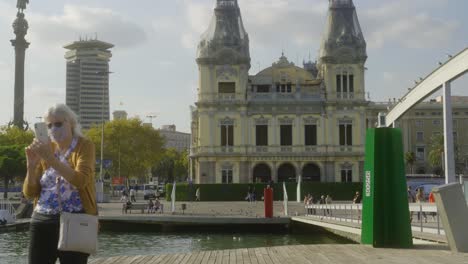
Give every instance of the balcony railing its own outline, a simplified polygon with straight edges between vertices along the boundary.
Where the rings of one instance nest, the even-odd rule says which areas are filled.
[[[249,155],[251,154],[256,155],[262,155],[266,154],[275,155],[293,154],[300,155],[338,155],[342,154],[346,155],[351,154],[364,154],[364,146],[362,145],[347,146],[327,145],[317,145],[315,146],[225,146],[203,147],[193,147],[192,150],[194,155],[203,154],[213,154],[226,155],[233,154],[240,155],[238,154]]]

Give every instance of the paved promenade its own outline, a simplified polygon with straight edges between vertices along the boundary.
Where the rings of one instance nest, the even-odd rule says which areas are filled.
[[[251,217],[255,218],[264,216],[264,208],[263,201],[261,201],[250,203],[246,201],[240,202],[176,202],[176,210],[175,215],[198,216],[230,216]],[[115,201],[116,202],[99,204],[99,216],[122,216],[122,203]],[[292,202],[288,202],[288,210],[290,215],[295,215],[296,211],[300,215],[304,215],[305,211],[304,205],[302,203]],[[284,216],[283,202],[277,201],[274,204],[274,217]],[[163,200],[162,202],[164,206],[164,213],[151,214],[154,216],[167,215],[173,215],[171,212],[171,203]],[[127,214],[128,216],[135,215],[141,215],[140,211],[133,211],[132,214]],[[137,200],[137,203],[147,203],[147,201],[141,200]],[[182,204],[186,204],[186,210],[182,211]]]
[[[262,248],[195,252],[183,254],[168,254],[153,256],[125,256],[109,258],[94,259],[89,262],[95,264],[138,264],[142,263],[187,264],[235,264],[239,263],[246,264],[285,264],[289,263],[294,264],[351,264],[355,263],[362,264],[404,264],[408,263],[415,264],[464,264],[468,263],[468,254],[456,254],[449,252],[445,246],[431,245],[420,245],[413,249],[375,249],[369,246],[359,245],[299,245],[295,246],[285,246]]]

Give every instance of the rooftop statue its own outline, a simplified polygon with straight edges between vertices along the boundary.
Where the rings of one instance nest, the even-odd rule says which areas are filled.
[[[24,9],[26,9],[26,5],[29,4],[29,0],[17,0],[17,7],[19,11],[23,12]]]

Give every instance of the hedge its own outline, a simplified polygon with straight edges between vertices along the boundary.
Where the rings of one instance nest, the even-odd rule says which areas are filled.
[[[249,187],[255,188],[257,200],[260,200],[263,195],[263,189],[267,186],[264,184],[193,184],[190,189],[188,183],[177,183],[176,190],[176,201],[184,201],[195,200],[195,193],[197,188],[200,188],[200,197],[201,201],[243,201],[247,195]],[[362,191],[362,183],[302,183],[301,190],[302,194],[301,201],[305,195],[309,193],[313,195],[314,199],[318,199],[321,195],[331,195],[333,200],[352,200],[356,191]],[[283,183],[274,183],[272,187],[274,191],[274,200],[283,200]],[[297,183],[286,183],[286,187],[289,199],[289,200],[296,200]],[[171,201],[172,185],[174,184],[166,184],[166,200]]]

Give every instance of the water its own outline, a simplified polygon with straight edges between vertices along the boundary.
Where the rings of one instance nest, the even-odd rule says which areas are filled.
[[[104,232],[99,235],[99,252],[92,258],[101,257],[107,257],[123,255],[152,255],[170,253],[183,253],[195,251],[232,249],[304,244],[325,244],[348,243],[351,242],[329,234],[286,234],[276,233],[272,234],[268,233],[215,233],[211,232],[197,233],[193,232],[189,233],[148,233]],[[29,234],[26,230],[25,232],[12,232],[0,234],[0,264],[8,264],[27,263],[27,259],[29,238]]]

